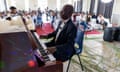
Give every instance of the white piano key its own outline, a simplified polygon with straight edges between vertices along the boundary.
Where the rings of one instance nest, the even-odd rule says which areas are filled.
[[[48,56],[50,60],[51,61],[55,61],[56,60],[54,56],[52,54],[48,54]]]
[[[47,48],[43,42],[42,43],[42,39],[41,41],[37,33],[35,31],[34,33],[35,35],[43,48],[43,49],[47,49]]]
[[[41,41],[43,40],[41,40],[36,32],[34,32],[35,35],[43,48],[45,53],[47,53],[46,50],[47,48],[45,44],[43,44],[45,43]],[[50,61],[55,61],[57,59],[51,54],[46,55],[48,56]],[[40,53],[41,54],[39,50],[38,53]]]

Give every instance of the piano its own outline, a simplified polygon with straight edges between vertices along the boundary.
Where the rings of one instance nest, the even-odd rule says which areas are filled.
[[[8,31],[1,30],[0,33],[0,52],[1,50],[0,59],[0,64],[1,64],[0,68],[0,72],[63,72],[63,66],[62,62],[58,61],[56,61],[56,60],[52,54],[48,53],[49,52],[45,49],[47,48],[40,38],[39,37],[37,33],[32,31],[30,31],[28,32],[26,28],[24,26],[20,26],[21,28],[18,27],[18,29],[14,28],[13,27],[13,30],[10,26],[8,27],[12,29],[8,29],[5,29]],[[31,34],[28,33],[30,32]]]

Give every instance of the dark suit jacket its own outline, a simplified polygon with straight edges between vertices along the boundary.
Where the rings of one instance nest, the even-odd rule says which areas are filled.
[[[55,46],[57,50],[56,51],[53,55],[55,56],[57,60],[65,61],[69,59],[75,52],[74,47],[74,42],[76,35],[77,29],[73,23],[71,19],[67,21],[59,35],[56,42],[55,43],[55,38],[58,31],[58,30],[60,27],[61,21],[60,24],[58,26],[57,30],[52,33],[48,35],[48,38],[53,37],[54,37],[54,38],[51,42],[46,44],[48,47]]]

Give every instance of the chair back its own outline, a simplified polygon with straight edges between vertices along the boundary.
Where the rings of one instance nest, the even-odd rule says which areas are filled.
[[[74,45],[76,53],[76,54],[80,54],[82,52],[83,46],[84,35],[84,31],[82,31],[79,29],[78,28],[77,33],[75,40],[75,45]]]

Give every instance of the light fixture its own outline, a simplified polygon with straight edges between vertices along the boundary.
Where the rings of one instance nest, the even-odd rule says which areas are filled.
[[[113,0],[100,0],[104,3],[108,3],[112,1]]]

